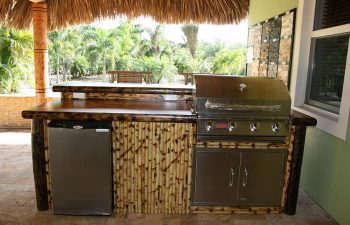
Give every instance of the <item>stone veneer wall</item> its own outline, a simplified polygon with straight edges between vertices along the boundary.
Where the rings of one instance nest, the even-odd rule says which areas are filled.
[[[282,80],[288,85],[289,83],[290,70],[294,30],[295,10],[291,10],[283,14],[252,26],[249,29],[248,38],[247,61],[247,76],[272,77],[277,77]]]
[[[30,128],[31,126],[31,120],[22,118],[21,113],[23,110],[31,108],[37,105],[36,104],[35,96],[12,95],[0,95],[0,128]],[[53,100],[55,98],[51,97],[50,96],[49,100]]]

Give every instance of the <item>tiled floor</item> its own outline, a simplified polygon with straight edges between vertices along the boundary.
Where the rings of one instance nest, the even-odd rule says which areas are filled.
[[[273,224],[278,225],[329,225],[337,223],[329,217],[302,191],[300,191],[297,212],[295,216],[289,216],[282,214],[250,215],[222,215],[204,214],[182,215],[163,215],[153,214],[149,215],[137,214],[130,214],[126,220],[122,215],[113,215],[109,217],[75,216],[53,216],[51,211],[39,212],[36,210],[30,144],[30,130],[10,130],[0,129],[0,225],[31,225],[29,224],[42,225],[46,224],[55,225],[120,225],[132,224],[155,225],[161,224],[178,225],[262,225],[269,225]]]

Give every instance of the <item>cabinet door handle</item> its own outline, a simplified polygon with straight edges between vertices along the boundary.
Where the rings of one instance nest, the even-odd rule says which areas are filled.
[[[231,168],[230,173],[230,177],[229,186],[232,187],[233,186],[234,176],[235,174],[233,168]]]
[[[248,186],[247,185],[248,177],[248,171],[246,167],[244,169],[243,186],[244,187]]]

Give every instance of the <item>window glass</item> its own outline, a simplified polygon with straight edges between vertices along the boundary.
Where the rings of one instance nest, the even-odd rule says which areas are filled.
[[[316,4],[315,19],[314,26],[314,30],[317,30],[345,24],[350,23],[350,0],[317,0]]]
[[[339,114],[344,78],[349,40],[349,35],[342,35],[338,36],[328,37],[323,38],[313,39],[311,53],[312,60],[310,65],[308,87],[309,87],[308,94],[306,98],[306,103],[313,106],[326,110],[333,113]]]

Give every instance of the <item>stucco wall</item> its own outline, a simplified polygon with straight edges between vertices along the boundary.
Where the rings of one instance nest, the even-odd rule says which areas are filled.
[[[347,140],[343,141],[317,128],[308,128],[307,131],[301,178],[301,187],[325,210],[341,225],[346,225],[350,224],[350,171],[350,121],[348,125]],[[249,24],[252,25],[277,15],[292,8],[296,8],[298,4],[298,0],[250,0]]]
[[[296,8],[298,4],[298,0],[251,0],[250,3],[249,21],[249,25],[252,25],[260,22],[280,14],[289,10],[292,9]]]
[[[348,128],[346,141],[337,138],[317,128],[308,128],[307,132],[305,149],[302,168],[301,183],[302,188],[324,209],[340,223],[345,225],[350,224],[350,215],[349,211],[350,207],[350,130],[350,124],[348,124]]]

